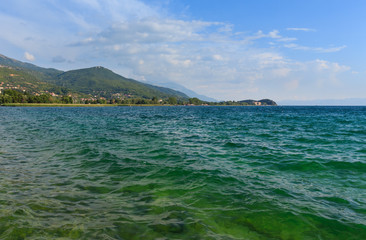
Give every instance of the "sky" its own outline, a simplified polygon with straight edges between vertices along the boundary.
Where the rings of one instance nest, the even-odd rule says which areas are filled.
[[[362,0],[255,0],[83,0],[0,0],[0,54],[43,67],[50,67],[66,71],[74,69],[98,66],[104,66],[123,76],[145,82],[157,84],[171,82],[179,84],[200,94],[220,100],[236,100],[269,98],[276,101],[289,100],[341,99],[350,98],[366,98],[366,1]]]

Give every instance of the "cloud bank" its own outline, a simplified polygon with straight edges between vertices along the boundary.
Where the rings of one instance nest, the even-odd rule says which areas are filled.
[[[232,25],[220,22],[214,22],[191,19],[182,19],[166,14],[165,10],[136,0],[125,0],[121,1],[109,0],[74,0],[37,1],[31,4],[24,0],[14,0],[9,8],[15,12],[23,3],[29,7],[28,11],[12,14],[0,12],[0,28],[7,30],[0,40],[10,46],[32,52],[45,63],[54,64],[53,67],[73,68],[103,65],[127,77],[154,82],[173,82],[178,83],[199,93],[223,100],[238,100],[250,98],[265,98],[284,99],[313,97],[330,85],[335,86],[343,84],[338,77],[351,69],[338,63],[315,59],[311,61],[300,61],[286,56],[285,50],[298,50],[328,53],[341,51],[345,46],[328,48],[320,47],[304,47],[295,42],[299,39],[285,35],[276,29],[266,32],[259,30],[254,33],[243,33],[235,32]],[[286,28],[287,31],[300,31],[307,32],[316,30],[305,28]],[[26,52],[24,56],[28,61],[35,61],[34,56]],[[14,26],[18,29],[17,33],[13,30]]]

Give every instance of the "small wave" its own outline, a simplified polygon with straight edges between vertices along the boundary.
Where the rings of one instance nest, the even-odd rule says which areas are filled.
[[[366,148],[362,148],[364,149],[360,149],[355,152],[362,153],[366,153]]]
[[[242,143],[238,143],[232,142],[231,141],[226,143],[225,142],[224,147],[231,148],[240,148],[245,146],[246,145]]]
[[[325,163],[322,163],[327,167],[339,170],[350,170],[352,171],[365,173],[366,171],[366,163],[358,161],[353,162],[335,161],[329,161]]]
[[[317,199],[321,199],[325,200],[329,202],[336,203],[337,205],[340,204],[344,205],[345,203],[346,205],[350,204],[350,202],[343,198],[339,197],[331,196],[333,197],[321,197]]]
[[[292,171],[307,172],[311,171],[321,171],[326,169],[326,167],[322,164],[318,162],[314,161],[307,161],[296,160],[292,161],[282,162],[275,164],[279,170]]]
[[[316,144],[314,145],[321,144],[330,144],[333,142],[331,141],[326,138],[322,138],[316,137],[317,138],[303,137],[299,137],[294,139],[296,142],[310,144]]]

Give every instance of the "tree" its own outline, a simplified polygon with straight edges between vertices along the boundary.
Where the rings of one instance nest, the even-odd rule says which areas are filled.
[[[101,98],[96,101],[100,104],[106,104],[107,101],[105,100],[107,99]]]
[[[4,95],[7,96],[8,96],[6,101],[13,103],[23,103],[21,102],[25,101],[25,97],[23,92],[17,90],[7,89],[5,90],[4,91]]]
[[[0,95],[0,102],[1,104],[6,103],[12,103],[13,101],[12,97],[11,96],[7,94],[2,94],[4,95]]]
[[[43,94],[39,96],[38,99],[38,103],[49,103],[53,102],[52,99],[51,95],[49,94]]]
[[[63,103],[68,104],[72,104],[73,102],[73,100],[71,96],[62,96],[61,101]]]
[[[169,97],[168,99],[168,103],[172,105],[176,105],[177,103],[177,98],[175,97]]]
[[[189,98],[189,103],[195,105],[201,105],[202,103],[203,102],[199,99],[195,97],[196,98]]]
[[[148,101],[146,99],[140,98],[138,99],[136,99],[135,104],[148,104]]]

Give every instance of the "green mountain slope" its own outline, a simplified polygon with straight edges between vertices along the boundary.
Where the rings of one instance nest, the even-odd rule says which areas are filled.
[[[65,72],[57,76],[55,84],[64,87],[86,94],[98,95],[105,97],[110,97],[114,94],[118,93],[131,96],[132,97],[153,98],[151,97],[167,98],[172,96],[180,98],[189,98],[186,95],[177,91],[165,88],[145,84],[132,79],[125,78],[103,67],[94,67],[92,68],[82,69]]]
[[[32,64],[19,61],[5,56],[0,54],[0,65],[5,66],[11,67],[25,72],[36,77],[40,80],[48,80],[48,81],[54,78],[58,75],[62,73],[63,71],[58,70],[51,68],[43,68]]]
[[[54,90],[58,92],[73,92],[83,96],[88,95],[110,98],[117,94],[121,96],[135,98],[146,98],[150,99],[154,97],[159,98],[166,99],[170,97],[175,97],[178,99],[188,99],[188,96],[183,93],[167,88],[155,86],[139,82],[135,80],[123,77],[103,67],[97,67],[75,70],[64,72],[56,69],[39,67],[35,65],[18,61],[0,54],[0,71],[4,72],[0,76],[0,80],[6,84],[10,81],[23,89],[34,91]],[[17,78],[15,83],[15,78],[9,78],[10,74],[22,76]],[[11,73],[6,71],[16,71],[19,73]]]
[[[70,90],[50,83],[42,80],[38,77],[30,73],[19,68],[15,68],[6,66],[0,66],[0,87],[11,89],[17,89],[22,91],[26,91],[30,93],[51,92],[62,95],[70,92]]]

